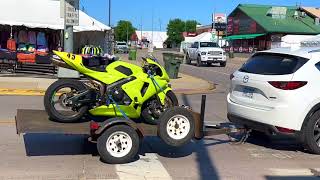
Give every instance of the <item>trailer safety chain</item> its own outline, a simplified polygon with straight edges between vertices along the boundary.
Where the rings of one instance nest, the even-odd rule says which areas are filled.
[[[238,141],[236,138],[232,137],[230,133],[228,134],[227,134],[231,145],[238,145],[245,144],[250,135],[250,134],[252,130],[250,129],[244,129],[240,130],[240,134],[242,130],[243,131],[243,135]],[[234,132],[231,131],[231,133],[235,133]],[[236,133],[239,133],[239,131],[237,132]]]

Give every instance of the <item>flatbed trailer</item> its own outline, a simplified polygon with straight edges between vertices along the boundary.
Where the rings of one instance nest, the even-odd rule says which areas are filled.
[[[159,136],[159,125],[151,125],[141,122],[137,122],[120,118],[119,120],[115,118],[105,120],[100,122],[89,120],[77,123],[65,123],[55,122],[50,120],[45,110],[36,110],[18,109],[17,114],[15,120],[16,126],[16,130],[17,134],[43,133],[50,134],[67,134],[88,135],[88,141],[96,142],[99,138],[106,130],[118,125],[124,125],[129,127],[136,131],[139,136],[139,139],[141,139],[145,136]],[[192,137],[199,140],[206,136],[210,136],[224,134],[245,132],[245,129],[241,128],[237,128],[233,125],[229,126],[215,125],[205,125],[204,120],[206,97],[207,96],[203,95],[201,101],[201,113],[195,112],[189,109],[185,112],[188,112],[192,115],[194,123],[194,134],[193,132]],[[109,163],[124,163],[130,159],[122,159],[116,158],[109,161],[110,157],[105,157],[105,161]],[[104,155],[103,151],[99,151],[99,146],[98,149],[100,156]],[[131,143],[139,148],[139,144],[135,144],[132,140]],[[176,146],[176,144],[170,144],[170,142],[166,143],[170,145]],[[187,110],[187,107],[182,108]],[[119,146],[120,139],[118,143]],[[120,145],[121,148],[121,142]]]

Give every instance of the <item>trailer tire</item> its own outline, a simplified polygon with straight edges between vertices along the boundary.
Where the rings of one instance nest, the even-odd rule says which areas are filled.
[[[161,115],[159,124],[158,125],[158,134],[161,139],[167,144],[174,147],[179,147],[189,143],[194,136],[195,126],[195,121],[190,111],[185,108],[176,106],[171,108],[170,108]]]
[[[139,137],[139,136],[135,129],[127,125],[115,125],[105,130],[97,140],[97,149],[101,159],[103,162],[111,164],[121,164],[130,162],[137,156],[140,144]]]

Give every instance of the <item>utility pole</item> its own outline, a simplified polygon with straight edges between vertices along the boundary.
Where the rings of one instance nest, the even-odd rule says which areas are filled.
[[[108,17],[109,19],[108,20],[108,24],[110,28],[111,26],[111,0],[109,0],[109,6]]]
[[[153,45],[153,38],[154,24],[154,9],[152,9],[152,41],[151,39],[152,43]]]
[[[141,33],[140,31],[141,35],[141,42],[140,43],[142,49],[142,33],[143,35],[142,30],[142,26],[143,28],[142,21],[142,15],[141,17],[141,25],[140,23],[141,27]]]
[[[60,0],[60,7],[61,5],[60,15],[63,16],[64,20],[64,51],[66,52],[73,53],[73,25],[79,25],[79,0]],[[72,70],[71,70],[64,68],[59,67],[58,70],[58,77],[61,78],[79,78],[79,72]]]
[[[127,23],[126,30],[126,34],[127,36],[126,41],[128,45],[129,37],[129,32],[128,31],[129,23]]]

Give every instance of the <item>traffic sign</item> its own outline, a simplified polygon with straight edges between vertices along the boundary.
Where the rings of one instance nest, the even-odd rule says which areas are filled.
[[[78,26],[79,24],[79,0],[65,0],[65,25],[68,26]]]

